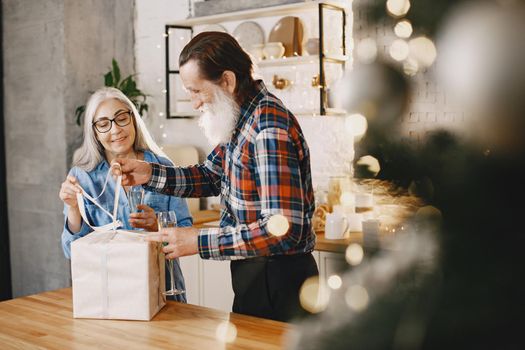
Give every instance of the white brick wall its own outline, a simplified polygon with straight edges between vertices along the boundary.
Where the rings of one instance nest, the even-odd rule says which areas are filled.
[[[409,78],[413,84],[412,96],[410,98],[410,105],[407,112],[401,122],[402,138],[417,143],[425,139],[428,132],[437,128],[445,128],[460,133],[465,133],[465,113],[459,108],[448,101],[446,94],[436,82],[434,75],[435,71],[435,63],[430,69],[421,71],[414,76]],[[375,40],[378,46],[378,56],[399,66],[399,63],[390,58],[388,51],[392,41],[397,38],[393,31],[393,27],[396,22],[392,19],[385,20],[378,24],[374,24],[366,15],[364,9],[368,0],[353,0],[354,21],[353,28],[353,37],[356,44],[364,38],[371,38]],[[415,31],[411,36],[418,35]]]

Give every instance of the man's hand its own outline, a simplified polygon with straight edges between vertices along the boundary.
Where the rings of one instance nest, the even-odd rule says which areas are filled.
[[[152,174],[152,168],[150,163],[134,159],[118,158],[113,160],[111,164],[111,171],[113,176],[118,176],[122,174],[122,185],[127,186],[140,185],[148,183],[151,178]],[[120,167],[117,165],[118,163]]]
[[[167,259],[173,259],[184,256],[193,255],[198,253],[198,238],[199,230],[193,227],[176,227],[174,228],[166,228],[162,229],[157,233],[151,233],[146,236],[146,240],[168,243],[163,249]]]

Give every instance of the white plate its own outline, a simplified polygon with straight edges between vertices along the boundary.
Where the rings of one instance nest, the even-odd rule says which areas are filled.
[[[245,21],[238,25],[235,29],[232,34],[236,39],[240,45],[245,51],[249,51],[253,45],[264,44],[264,32],[260,25],[253,21]]]

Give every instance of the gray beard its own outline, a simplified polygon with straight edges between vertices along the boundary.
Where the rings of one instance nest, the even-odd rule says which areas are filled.
[[[199,119],[199,125],[204,131],[206,137],[212,145],[229,142],[235,129],[235,127],[239,117],[240,109],[235,100],[220,88],[218,87],[214,90],[213,102],[204,105],[202,108],[203,113]]]

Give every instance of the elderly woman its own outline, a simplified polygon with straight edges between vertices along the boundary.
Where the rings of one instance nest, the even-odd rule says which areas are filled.
[[[167,159],[151,137],[134,104],[120,91],[114,88],[102,88],[94,93],[87,102],[84,124],[84,138],[82,146],[74,153],[73,166],[61,187],[59,197],[64,203],[65,222],[62,237],[62,245],[65,256],[70,259],[70,248],[71,242],[93,231],[82,219],[79,210],[76,195],[80,190],[78,186],[82,187],[90,196],[96,197],[102,192],[111,163],[116,157],[137,159],[172,166],[172,162]],[[143,205],[137,206],[142,212],[130,213],[130,206],[126,195],[122,192],[119,198],[118,218],[124,225],[123,229],[143,229],[147,231],[157,231],[157,222],[155,212],[166,211],[175,211],[178,226],[191,226],[193,222],[184,199],[150,192],[146,192]],[[110,223],[112,219],[95,205],[85,201],[86,214],[91,225],[98,226]],[[115,182],[110,180],[107,184],[106,191],[96,200],[110,212],[113,212]],[[175,285],[177,289],[184,290],[184,280],[177,260],[174,266]],[[186,302],[185,295],[177,295],[174,300]],[[124,186],[121,191],[128,191]]]

